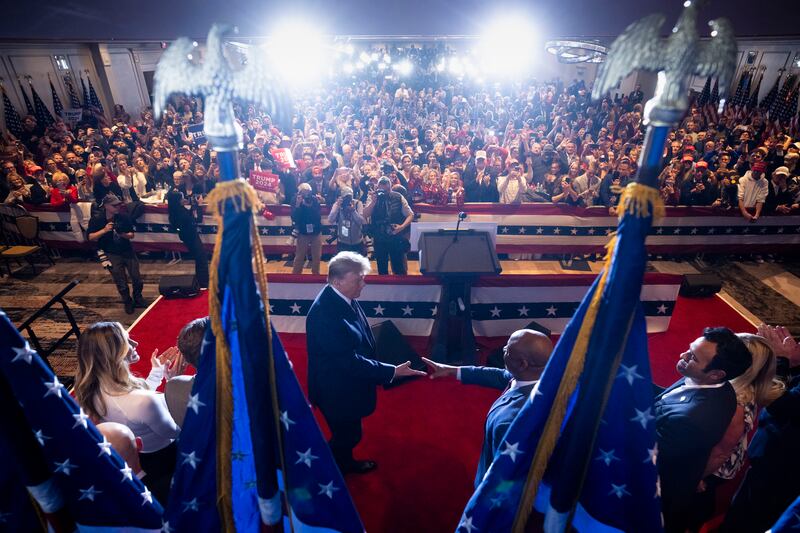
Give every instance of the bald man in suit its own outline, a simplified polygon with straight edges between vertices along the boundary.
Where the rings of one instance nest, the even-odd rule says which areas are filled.
[[[454,376],[463,383],[479,385],[505,391],[491,406],[486,419],[484,440],[475,480],[475,488],[480,484],[489,468],[502,442],[506,432],[519,411],[523,406],[542,374],[553,348],[552,342],[548,336],[533,330],[523,329],[515,332],[510,336],[504,348],[504,369],[475,366],[454,366],[438,363],[426,358],[422,358],[430,368],[430,378]]]

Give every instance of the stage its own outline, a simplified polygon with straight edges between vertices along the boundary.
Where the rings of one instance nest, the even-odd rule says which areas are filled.
[[[346,481],[367,530],[387,532],[437,532],[454,530],[464,506],[472,492],[474,476],[482,441],[485,416],[498,391],[463,385],[453,380],[430,380],[422,378],[388,390],[379,389],[378,410],[364,421],[364,439],[356,449],[356,457],[376,459],[379,466],[375,472],[362,476],[348,475]],[[676,358],[707,325],[725,325],[737,331],[753,331],[755,327],[717,296],[699,299],[677,297],[667,331],[649,334],[650,359],[654,381],[661,386],[670,384],[678,375],[674,368]],[[143,355],[135,370],[144,376],[149,370],[149,355],[155,347],[161,350],[173,345],[180,329],[188,320],[207,315],[206,293],[195,298],[182,300],[157,299],[131,327],[131,335],[139,344],[139,352]],[[300,330],[292,333],[282,332],[280,336],[302,386],[306,387],[307,358],[304,333]],[[506,342],[504,336],[477,337],[484,353]],[[407,338],[420,355],[427,355],[428,336],[416,335]],[[317,418],[324,431],[328,431],[318,411]]]

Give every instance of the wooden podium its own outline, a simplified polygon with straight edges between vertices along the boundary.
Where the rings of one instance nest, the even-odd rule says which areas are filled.
[[[471,286],[475,279],[482,275],[498,275],[502,270],[489,232],[471,230],[443,230],[424,232],[420,235],[419,243],[420,257],[420,272],[424,275],[436,276],[441,279],[443,288],[433,328],[431,358],[436,361],[451,364],[474,364],[476,347],[471,321]]]

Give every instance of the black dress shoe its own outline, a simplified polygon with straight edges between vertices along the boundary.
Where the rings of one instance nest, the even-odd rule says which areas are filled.
[[[370,460],[364,460],[362,461],[355,461],[351,463],[344,469],[343,473],[365,474],[377,468],[377,462]]]
[[[128,299],[124,301],[124,305],[125,311],[129,315],[134,313],[134,304],[133,300],[129,299]]]
[[[142,308],[146,308],[148,305],[146,301],[144,300],[142,296],[139,296],[134,298],[134,306],[137,307]]]

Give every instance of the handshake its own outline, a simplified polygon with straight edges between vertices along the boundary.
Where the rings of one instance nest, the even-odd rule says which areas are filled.
[[[394,378],[404,377],[427,376],[432,379],[441,377],[452,376],[456,376],[459,367],[435,362],[423,356],[422,359],[428,367],[428,372],[412,369],[410,360],[404,363],[395,367],[395,371]]]
[[[395,371],[394,378],[407,377],[422,376],[426,375],[432,379],[441,377],[452,376],[456,376],[459,367],[435,362],[423,356],[422,359],[428,367],[428,373],[411,368],[411,362],[409,361],[395,367]]]

